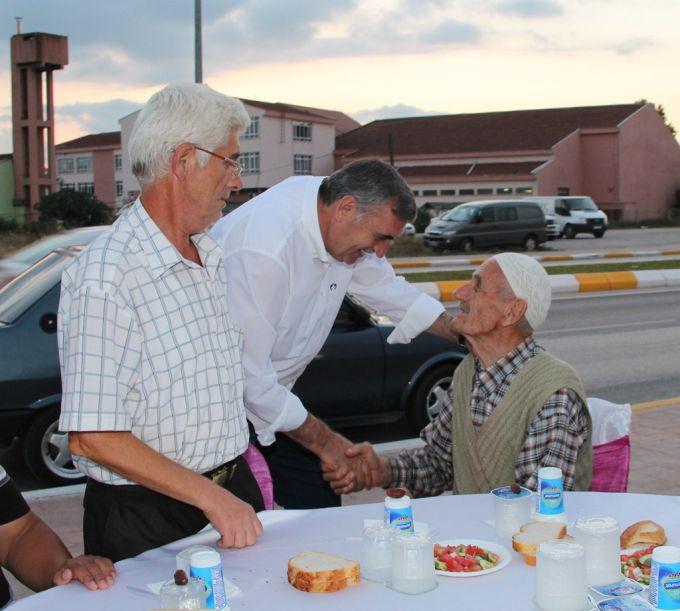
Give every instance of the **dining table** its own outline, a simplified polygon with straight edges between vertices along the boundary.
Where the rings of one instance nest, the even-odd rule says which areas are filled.
[[[532,610],[535,590],[535,567],[528,566],[520,555],[512,551],[511,540],[498,537],[492,525],[493,503],[490,494],[449,495],[412,500],[414,520],[427,524],[433,542],[454,539],[482,540],[502,545],[512,559],[502,570],[463,577],[437,575],[435,589],[419,595],[403,594],[384,585],[362,579],[359,584],[333,593],[309,593],[296,590],[287,582],[287,563],[291,557],[308,550],[332,553],[354,560],[361,560],[365,520],[382,520],[383,505],[378,503],[309,510],[268,510],[258,514],[265,530],[256,544],[248,548],[220,550],[224,577],[233,589],[228,602],[230,610],[335,610],[339,611],[415,609]],[[12,611],[145,610],[160,608],[160,598],[147,586],[171,579],[175,568],[176,554],[189,546],[197,544],[216,546],[219,534],[209,526],[200,533],[116,563],[117,578],[114,585],[103,591],[89,591],[78,583],[53,588],[17,601],[10,607]],[[639,520],[653,520],[664,527],[670,545],[680,545],[680,496],[619,493],[567,492],[563,495],[569,523],[582,516],[603,515],[614,517],[622,529]]]

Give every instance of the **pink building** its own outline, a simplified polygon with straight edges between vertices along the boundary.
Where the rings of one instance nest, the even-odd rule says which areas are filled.
[[[338,137],[336,141],[335,162],[337,168],[355,159],[372,156],[391,161],[413,188],[419,206],[446,207],[466,201],[510,196],[517,198],[533,195],[590,195],[613,220],[634,220],[667,218],[676,190],[680,188],[680,146],[651,103],[618,105],[437,116],[375,121]]]

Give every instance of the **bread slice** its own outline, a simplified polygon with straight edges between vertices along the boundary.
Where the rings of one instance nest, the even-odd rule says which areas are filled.
[[[533,521],[526,524],[520,528],[520,532],[513,535],[512,540],[513,549],[519,553],[533,555],[535,556],[539,545],[546,541],[565,538],[566,532],[566,525],[562,523]]]
[[[634,523],[623,531],[620,538],[620,544],[622,549],[637,547],[643,548],[652,544],[659,545],[664,545],[667,541],[664,528],[652,520],[646,520]]]
[[[289,559],[287,572],[288,580],[295,589],[307,592],[334,592],[359,583],[360,577],[360,567],[358,562],[327,553],[312,551],[305,551]]]

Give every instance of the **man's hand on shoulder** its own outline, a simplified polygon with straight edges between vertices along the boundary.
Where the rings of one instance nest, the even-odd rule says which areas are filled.
[[[263,531],[263,527],[252,506],[221,487],[213,484],[214,488],[211,498],[207,500],[203,508],[204,513],[215,529],[219,532],[221,536],[217,544],[219,548],[241,548],[254,545]]]
[[[53,576],[53,584],[58,586],[67,584],[74,580],[81,582],[85,587],[91,590],[102,590],[107,588],[113,584],[116,576],[116,572],[112,563],[109,559],[97,556],[83,555],[74,558],[68,558]]]

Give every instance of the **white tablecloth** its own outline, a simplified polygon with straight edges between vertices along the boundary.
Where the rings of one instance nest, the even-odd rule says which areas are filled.
[[[360,585],[332,594],[310,594],[297,591],[286,582],[287,559],[301,551],[310,550],[326,551],[359,560],[361,556],[361,536],[364,518],[382,518],[382,503],[329,509],[297,511],[265,511],[260,514],[265,532],[255,546],[241,550],[221,551],[225,576],[243,591],[229,601],[231,611],[243,609],[256,610],[278,609],[305,610],[336,609],[340,611],[456,608],[471,609],[532,609],[535,570],[525,565],[521,557],[513,552],[512,563],[496,573],[469,578],[437,577],[438,588],[418,596],[400,594],[381,585],[361,580]],[[89,592],[78,583],[55,588],[19,601],[10,608],[14,611],[32,610],[147,610],[158,606],[159,598],[143,592],[147,583],[169,579],[174,571],[175,553],[191,544],[212,544],[218,539],[214,530],[208,530],[194,536],[116,564],[118,575],[116,585],[105,591]],[[584,515],[605,514],[615,517],[623,527],[642,519],[652,519],[665,527],[670,544],[680,545],[680,497],[652,495],[599,493],[584,493],[565,494],[565,504],[570,521]],[[485,522],[493,517],[491,499],[487,494],[439,497],[415,500],[413,506],[415,520],[427,522],[437,533],[435,539],[472,538],[499,542],[511,550],[510,542],[497,538],[493,529]]]

